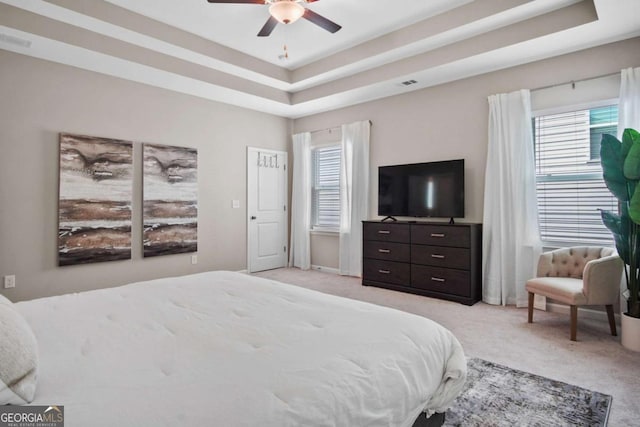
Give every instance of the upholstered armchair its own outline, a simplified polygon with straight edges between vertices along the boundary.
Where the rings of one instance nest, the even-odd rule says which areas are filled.
[[[572,341],[576,341],[577,329],[577,306],[602,305],[606,307],[610,328],[612,335],[617,335],[613,308],[613,304],[619,299],[620,283],[623,266],[623,262],[612,248],[592,247],[572,247],[559,249],[544,253],[540,256],[537,269],[537,277],[527,281],[526,288],[529,294],[528,307],[528,323],[533,323],[533,303],[535,294],[544,296],[566,304],[570,306],[571,320],[570,336]]]

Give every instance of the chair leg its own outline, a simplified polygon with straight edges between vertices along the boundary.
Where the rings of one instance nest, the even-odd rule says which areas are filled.
[[[576,305],[572,305],[570,306],[571,318],[571,328],[570,332],[571,338],[570,336],[571,341],[577,341],[576,337],[577,333],[577,307]]]
[[[532,323],[533,321],[533,315],[534,297],[534,293],[530,292],[528,294],[528,323]]]
[[[617,336],[617,334],[615,320],[613,308],[613,305],[605,305],[608,317],[611,333],[613,336]]]

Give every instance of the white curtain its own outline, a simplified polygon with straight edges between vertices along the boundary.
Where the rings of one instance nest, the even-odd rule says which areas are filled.
[[[618,129],[620,139],[625,128],[631,128],[640,131],[640,68],[629,68],[621,70],[621,82],[619,102],[619,120]]]
[[[289,259],[289,267],[297,267],[304,270],[308,270],[311,266],[310,257],[310,232],[311,210],[311,135],[310,131],[293,135],[293,172],[292,195],[291,224],[291,233]]]
[[[489,140],[485,179],[483,227],[483,302],[499,305],[515,304],[519,307],[527,306],[526,280],[534,277],[541,246],[539,235],[536,194],[534,152],[531,117],[530,94],[528,90],[522,90],[511,93],[489,96]]]
[[[340,275],[362,276],[362,221],[368,219],[369,179],[369,155],[370,121],[363,121],[342,126],[340,190],[340,202],[341,206],[340,219],[339,258],[339,271]]]

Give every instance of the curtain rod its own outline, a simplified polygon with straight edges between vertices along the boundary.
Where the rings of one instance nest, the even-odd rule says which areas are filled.
[[[332,127],[316,130],[310,131],[310,133],[317,133],[321,132],[337,130],[341,128],[341,125],[340,125]],[[371,120],[368,120],[369,123],[372,127],[373,123]]]
[[[549,85],[532,89],[531,88],[531,92],[552,88],[567,85],[571,85],[575,90],[575,84],[583,82],[611,76],[620,75],[620,72],[616,72],[614,73],[610,73],[582,79],[577,80],[573,80],[566,82]]]

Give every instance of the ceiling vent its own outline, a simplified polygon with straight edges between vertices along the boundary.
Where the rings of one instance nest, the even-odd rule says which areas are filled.
[[[418,83],[417,81],[412,79],[413,80],[409,80],[401,82],[401,85],[404,86],[409,86]]]
[[[0,33],[0,42],[2,42],[17,45],[23,47],[28,48],[31,46],[32,42],[28,40],[13,36],[2,33]]]

